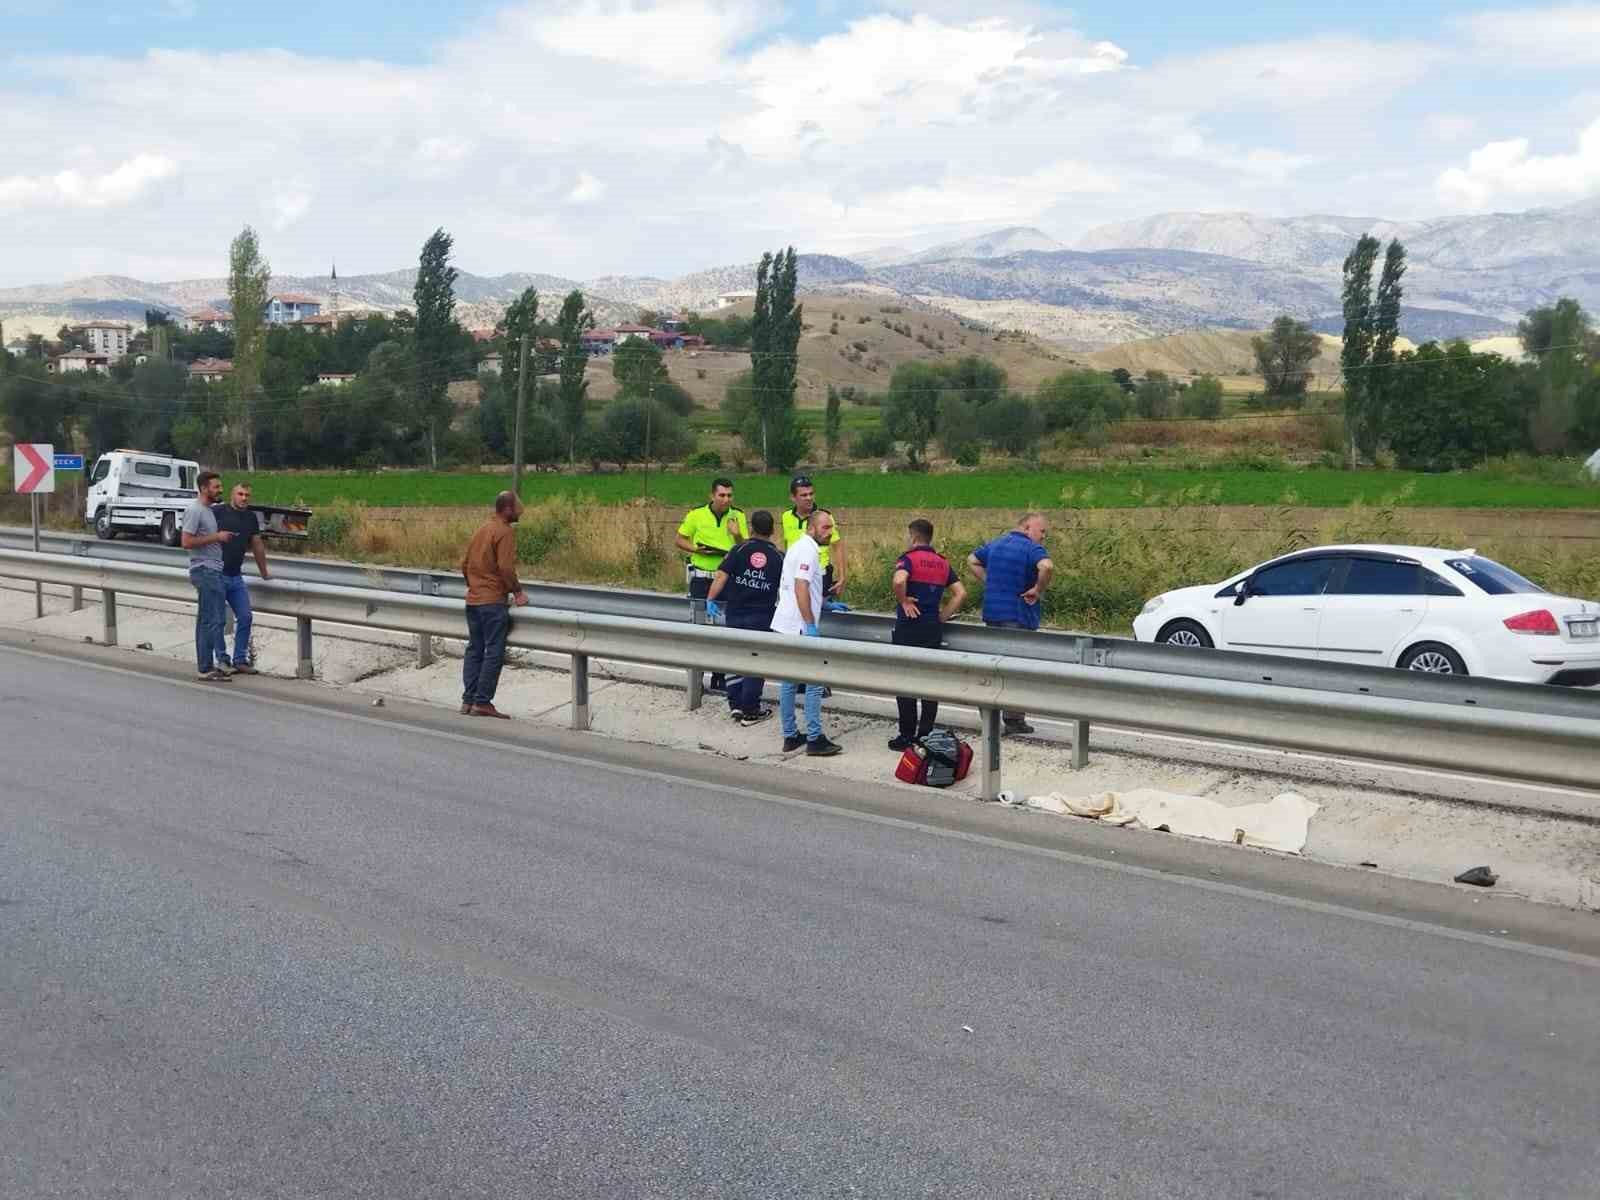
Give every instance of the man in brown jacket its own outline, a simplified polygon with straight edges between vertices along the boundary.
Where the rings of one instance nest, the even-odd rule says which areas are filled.
[[[528,602],[516,573],[515,525],[524,508],[516,494],[505,490],[496,497],[493,515],[473,534],[459,566],[467,585],[466,613],[469,638],[463,664],[462,714],[509,719],[493,705],[502,666],[510,623],[507,596],[520,606]]]

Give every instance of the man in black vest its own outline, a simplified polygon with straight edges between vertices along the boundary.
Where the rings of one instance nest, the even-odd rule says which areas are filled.
[[[761,509],[751,515],[752,536],[728,552],[716,571],[708,592],[707,610],[714,617],[721,613],[728,628],[769,631],[778,600],[784,555],[772,540],[775,525],[771,513]],[[727,693],[732,714],[742,726],[751,726],[771,717],[773,711],[760,705],[764,679],[748,676],[728,676]]]

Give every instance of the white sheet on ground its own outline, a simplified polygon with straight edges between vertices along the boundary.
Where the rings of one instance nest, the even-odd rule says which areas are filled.
[[[1169,832],[1295,853],[1301,852],[1307,839],[1310,819],[1322,806],[1292,792],[1281,793],[1268,802],[1229,806],[1207,798],[1152,789],[1135,789],[1122,792],[1107,792],[1087,797],[1071,797],[1059,792],[1029,798],[1029,805],[1046,811],[1081,816],[1120,826],[1135,822],[1148,829],[1166,828]]]

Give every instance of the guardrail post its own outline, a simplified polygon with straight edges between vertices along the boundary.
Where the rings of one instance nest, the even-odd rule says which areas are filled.
[[[589,660],[587,655],[575,654],[571,656],[571,678],[572,700],[571,728],[578,731],[590,731],[589,680],[588,673]]]
[[[296,672],[296,678],[307,679],[313,678],[314,673],[313,658],[312,625],[311,619],[307,617],[297,617],[298,664]]]
[[[102,589],[103,626],[103,640],[105,645],[115,647],[118,643],[116,601],[116,592],[111,589]]]
[[[71,607],[73,612],[82,611],[84,606],[83,599],[83,589],[81,585],[73,585],[71,591]]]
[[[417,649],[416,664],[419,669],[430,666],[434,660],[433,637],[426,633],[418,633],[417,638]],[[438,585],[430,576],[424,575],[418,578],[419,592],[425,595],[438,595]]]
[[[702,706],[703,694],[703,680],[700,667],[698,665],[688,670],[687,697],[687,710],[696,711]],[[704,599],[690,599],[691,623],[698,625],[706,623],[705,603]]]
[[[984,706],[980,709],[981,731],[980,798],[988,803],[997,800],[1001,789],[1001,711],[997,708]]]
[[[1071,767],[1076,770],[1085,769],[1089,762],[1089,747],[1090,721],[1086,719],[1077,719],[1070,722]]]

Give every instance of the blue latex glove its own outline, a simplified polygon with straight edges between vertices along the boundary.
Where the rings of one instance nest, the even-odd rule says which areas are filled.
[[[803,636],[812,637],[814,638],[819,636],[819,631],[816,622],[803,625],[802,632]]]
[[[823,608],[825,612],[851,612],[850,606],[842,601],[834,599],[827,599],[823,601]]]
[[[721,602],[714,600],[707,600],[705,608],[706,613],[709,618],[714,621],[719,621],[723,619],[723,608]]]

